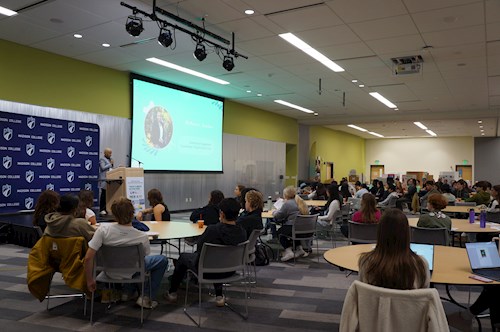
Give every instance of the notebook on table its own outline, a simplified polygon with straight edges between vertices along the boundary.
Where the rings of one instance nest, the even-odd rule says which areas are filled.
[[[429,266],[429,270],[431,271],[433,270],[434,250],[434,245],[426,244],[424,244],[410,243],[410,249],[418,255],[423,257],[426,259]]]
[[[466,249],[470,265],[473,273],[493,280],[500,281],[500,256],[497,248],[494,242],[478,242],[474,243],[466,243]]]

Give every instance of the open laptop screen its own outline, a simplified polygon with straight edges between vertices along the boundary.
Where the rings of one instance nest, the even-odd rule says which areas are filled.
[[[478,242],[474,243],[466,243],[466,248],[471,267],[474,271],[476,269],[491,268],[495,268],[500,267],[500,258],[497,247],[494,242]]]
[[[422,256],[426,259],[429,265],[429,270],[433,271],[433,263],[434,249],[434,245],[426,244],[424,244],[410,243],[410,249],[418,255]]]

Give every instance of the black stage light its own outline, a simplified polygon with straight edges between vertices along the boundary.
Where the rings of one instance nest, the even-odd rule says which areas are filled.
[[[234,67],[234,62],[233,58],[227,55],[225,56],[224,57],[223,64],[222,64],[223,66],[227,71],[231,71]]]
[[[173,40],[172,38],[171,31],[165,28],[161,28],[160,33],[158,37],[158,43],[164,47],[168,47],[172,44]]]
[[[139,36],[144,29],[142,19],[136,16],[132,15],[129,15],[127,21],[126,26],[126,30],[130,35],[135,37]]]
[[[199,43],[196,46],[196,48],[193,54],[195,58],[199,60],[199,61],[203,61],[206,57],[207,56],[206,52],[205,47],[203,44]]]

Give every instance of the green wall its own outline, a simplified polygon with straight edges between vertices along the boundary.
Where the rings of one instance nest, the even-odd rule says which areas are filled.
[[[310,137],[310,154],[309,156],[310,164],[313,163],[316,156],[320,156],[322,164],[321,169],[321,180],[326,181],[326,166],[322,163],[327,162],[334,162],[334,179],[338,181],[343,177],[348,177],[350,169],[355,169],[359,176],[365,169],[365,159],[364,155],[365,145],[365,140],[360,137],[346,133],[329,129],[324,127],[316,126],[311,126],[309,131]],[[366,173],[364,178],[367,179]]]

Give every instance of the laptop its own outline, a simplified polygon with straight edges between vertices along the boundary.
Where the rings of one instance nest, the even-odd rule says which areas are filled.
[[[410,243],[410,249],[418,255],[424,257],[426,260],[429,266],[429,270],[432,271],[433,269],[434,245],[426,244],[424,244]]]
[[[475,243],[466,243],[466,249],[469,260],[470,265],[473,273],[493,280],[500,281],[500,256],[497,248],[495,242],[477,242]]]

